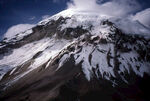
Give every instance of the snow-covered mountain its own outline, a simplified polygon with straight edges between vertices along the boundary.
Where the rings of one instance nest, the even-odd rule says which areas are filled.
[[[137,21],[135,21],[129,18],[116,18],[91,12],[78,12],[71,10],[65,10],[55,15],[40,22],[33,28],[21,33],[16,34],[10,38],[5,37],[0,43],[0,91],[1,93],[0,98],[5,101],[72,101],[70,100],[79,101],[100,101],[98,100],[107,101],[130,101],[134,100],[139,101],[148,101],[149,99],[146,92],[148,90],[150,78],[149,79],[150,69],[150,30]],[[143,88],[147,86],[147,89]]]

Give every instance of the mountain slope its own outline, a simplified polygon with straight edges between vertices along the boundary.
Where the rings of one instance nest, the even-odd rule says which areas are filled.
[[[106,101],[106,100],[113,101],[123,101],[134,100],[141,101],[149,99],[146,92],[148,89],[150,69],[150,31],[138,22],[127,19],[113,18],[93,13],[75,12],[68,10],[66,10],[43,21],[33,28],[25,32],[17,34],[14,38],[10,39],[5,38],[1,43],[0,54],[0,64],[1,72],[0,90],[2,93],[0,99],[8,101],[28,101],[26,100],[35,101],[48,101],[55,100],[68,101],[73,100],[90,101],[94,99]],[[147,86],[147,89],[142,88]]]

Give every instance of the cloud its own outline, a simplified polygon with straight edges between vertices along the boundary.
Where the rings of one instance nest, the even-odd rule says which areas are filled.
[[[146,9],[140,12],[136,13],[135,17],[134,15],[133,18],[135,20],[137,20],[147,27],[150,28],[150,8]]]
[[[35,26],[34,24],[17,24],[19,25],[15,25],[11,27],[10,27],[4,35],[4,37],[10,38],[21,32],[27,31],[26,30],[31,28]]]
[[[107,15],[112,16],[125,16],[129,14],[134,13],[139,10],[141,9],[141,7],[139,3],[135,0],[108,0],[108,1],[103,3],[103,0],[70,0],[72,1],[68,3],[68,9],[74,9],[80,11],[89,11],[96,12],[98,13]]]
[[[33,16],[29,18],[29,20],[33,20],[37,18],[34,16]]]
[[[43,17],[42,15],[42,20],[46,19],[52,16],[48,15],[44,15]]]
[[[53,3],[57,3],[61,0],[53,0]]]

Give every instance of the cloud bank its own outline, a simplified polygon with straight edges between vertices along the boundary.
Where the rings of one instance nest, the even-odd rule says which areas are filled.
[[[133,13],[139,10],[140,8],[141,10],[141,7],[139,3],[135,0],[108,0],[108,1],[103,3],[102,1],[104,0],[70,0],[72,1],[68,3],[68,7],[69,9],[73,9],[81,11],[87,11],[98,12],[98,13],[107,15],[112,16],[125,16],[129,14]]]
[[[27,31],[26,30],[31,28],[35,26],[34,24],[17,24],[19,25],[15,25],[11,27],[10,27],[4,35],[4,37],[10,38],[21,32]]]
[[[68,5],[68,9],[72,9],[76,11],[87,11],[94,12],[98,13],[102,15],[106,15],[114,17],[126,17],[130,18],[131,16],[132,20],[137,20],[144,25],[149,28],[150,28],[150,8],[148,8],[145,10],[141,11],[142,9],[142,5],[137,1],[139,0],[72,0],[66,5]],[[141,12],[138,12],[139,11]]]
[[[134,18],[132,19],[137,20],[144,25],[149,28],[150,28],[150,8],[147,9],[137,13],[134,17]]]

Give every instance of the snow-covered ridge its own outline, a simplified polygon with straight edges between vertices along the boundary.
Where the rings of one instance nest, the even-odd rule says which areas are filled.
[[[82,21],[91,21],[102,20],[111,18],[111,16],[106,15],[102,15],[98,13],[94,12],[79,11],[71,10],[73,9],[67,9],[69,10],[65,10],[57,14],[52,16],[49,18],[43,20],[38,23],[38,25],[44,25],[50,21],[51,20],[57,20],[60,18],[58,17],[70,18],[77,19],[75,20]]]
[[[150,34],[150,29],[141,24],[140,22],[136,21],[129,17],[121,18],[114,17],[106,15],[102,15],[99,13],[94,12],[78,11],[76,11],[71,9],[67,9],[69,10],[65,10],[55,15],[40,22],[39,23],[38,25],[44,25],[50,21],[51,20],[56,20],[60,18],[58,17],[62,17],[61,16],[65,18],[68,17],[69,17],[73,20],[70,20],[71,22],[68,21],[65,25],[66,26],[74,27],[76,26],[85,25],[85,23],[96,24],[100,24],[98,23],[104,20],[108,20],[114,23],[116,26],[117,27],[123,31],[124,33],[129,34],[136,34],[146,36],[148,36],[149,38]],[[70,26],[70,23],[72,23],[72,25]]]
[[[128,34],[136,34],[145,36],[149,37],[150,35],[150,29],[147,28],[139,22],[129,17],[127,18],[119,18],[106,15],[103,15],[99,13],[95,12],[79,11],[77,11],[72,9],[68,9],[59,13],[48,18],[41,21],[37,24],[38,26],[42,25],[46,25],[48,23],[52,20],[57,20],[61,17],[66,18],[71,18],[70,20],[68,19],[66,23],[62,25],[62,29],[64,27],[70,27],[75,28],[75,27],[83,25],[85,27],[89,26],[90,25],[94,25],[96,26],[101,22],[105,20],[108,20],[113,23],[120,29],[125,33]],[[13,42],[21,40],[24,37],[32,33],[33,32],[32,29],[27,30],[27,31],[15,34],[15,36],[10,37],[6,37],[4,41],[7,42]]]

